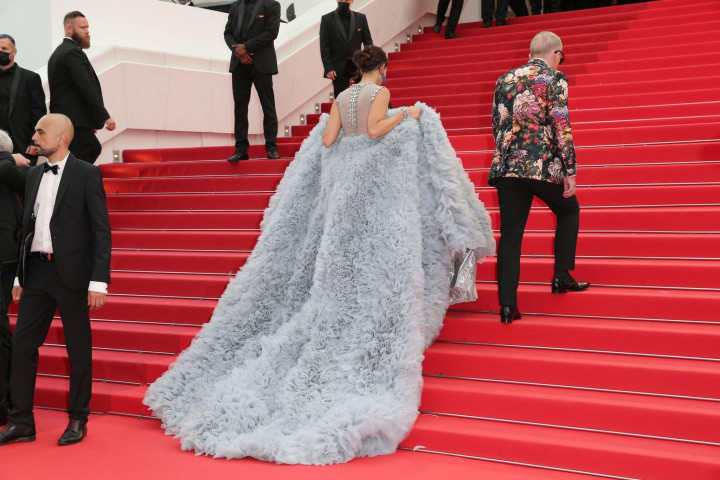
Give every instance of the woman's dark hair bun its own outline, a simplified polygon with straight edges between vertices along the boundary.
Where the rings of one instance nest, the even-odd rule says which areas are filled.
[[[365,73],[376,69],[383,65],[388,63],[388,58],[384,51],[379,47],[371,45],[355,52],[353,56],[353,60],[361,72]]]

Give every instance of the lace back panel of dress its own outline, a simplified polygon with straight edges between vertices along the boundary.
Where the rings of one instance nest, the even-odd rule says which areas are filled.
[[[362,83],[353,85],[344,91],[339,95],[337,100],[340,113],[341,122],[346,136],[353,136],[368,135],[367,125],[370,107],[378,91],[384,88],[373,83]]]

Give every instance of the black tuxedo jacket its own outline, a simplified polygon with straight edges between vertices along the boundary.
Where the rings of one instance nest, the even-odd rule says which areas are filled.
[[[70,118],[75,128],[92,129],[102,129],[105,122],[110,116],[104,106],[101,87],[97,76],[87,56],[79,46],[72,39],[65,38],[49,58],[48,69],[50,92],[50,113],[63,113]]]
[[[98,167],[78,159],[70,152],[61,178],[50,223],[51,236],[55,260],[62,281],[69,287],[75,289],[87,289],[90,281],[110,283],[111,232],[101,171]],[[25,196],[25,207],[22,226],[22,247],[18,272],[20,284],[24,286],[25,269],[32,242],[35,226],[34,206],[43,174],[43,166],[39,165],[30,169],[27,176]]]
[[[22,200],[24,193],[27,167],[18,168],[11,154],[7,152],[0,152],[0,263],[13,263],[17,261],[20,247],[21,226],[23,217]]]
[[[15,153],[20,153],[24,154],[31,142],[35,127],[40,118],[47,113],[45,95],[40,76],[34,72],[21,68],[18,64],[14,75],[10,94],[8,115],[10,135],[13,140]]]
[[[277,57],[274,47],[274,41],[278,36],[280,24],[281,6],[276,0],[257,0],[252,11],[252,19],[249,27],[249,31],[244,42],[242,36],[242,28],[245,21],[245,6],[243,0],[238,0],[231,7],[224,33],[224,38],[228,47],[234,51],[232,45],[244,44],[246,49],[252,55],[254,68],[260,73],[274,75],[278,73]],[[230,64],[230,72],[234,71],[242,63],[232,54]]]
[[[351,10],[350,29],[350,36],[345,30],[339,12],[336,10],[323,16],[321,20],[320,31],[320,42],[321,56],[324,68],[324,77],[331,71],[341,72],[345,70],[348,57],[352,58],[353,54],[363,46],[367,47],[373,43],[366,15]]]

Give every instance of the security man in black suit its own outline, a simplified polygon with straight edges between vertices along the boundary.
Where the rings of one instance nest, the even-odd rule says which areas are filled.
[[[31,144],[31,138],[34,132],[34,128],[38,120],[47,113],[45,95],[39,74],[20,67],[15,61],[17,51],[14,38],[9,35],[0,33],[0,129],[8,132],[13,142],[12,153],[22,154],[29,159],[33,166],[37,161],[37,157]]]
[[[70,419],[68,426],[58,441],[58,445],[68,445],[80,442],[86,436],[92,380],[92,349],[89,310],[96,310],[104,305],[110,276],[111,233],[101,172],[99,168],[76,158],[68,149],[73,135],[73,125],[65,115],[51,114],[39,120],[33,140],[39,148],[39,154],[48,157],[48,163],[31,168],[27,175],[22,232],[23,241],[13,299],[20,302],[17,324],[14,332],[10,384],[10,395],[12,403],[7,425],[0,433],[0,445],[33,441],[35,437],[33,402],[39,348],[43,343],[57,308],[61,316],[70,368],[70,386],[68,412]]]
[[[49,59],[48,72],[50,91],[50,112],[63,114],[70,118],[75,129],[75,135],[69,149],[77,158],[93,164],[102,152],[102,146],[95,135],[95,131],[104,127],[111,131],[116,128],[116,124],[104,107],[102,91],[98,78],[87,56],[82,50],[90,47],[89,23],[81,12],[74,11],[67,14],[64,18],[65,37]]]
[[[372,39],[366,16],[360,13],[351,11],[352,0],[340,0],[336,10],[321,17],[320,34],[320,42],[321,56],[324,68],[324,76],[333,81],[334,94],[335,98],[350,85],[350,81],[355,79],[358,74],[358,70],[352,59],[354,53],[362,48],[373,45]]]
[[[12,298],[11,293],[16,272],[20,248],[21,227],[23,214],[22,205],[27,167],[21,167],[17,163],[16,157],[24,164],[28,160],[19,154],[12,155],[13,143],[9,135],[4,131],[0,130],[0,425],[5,425],[10,404],[9,389],[10,365],[12,346],[12,335],[7,314],[9,305]]]
[[[224,38],[227,45],[233,52],[230,65],[234,103],[235,125],[235,152],[227,161],[234,162],[249,159],[248,152],[249,145],[248,136],[248,108],[251,96],[251,87],[255,85],[264,115],[263,126],[267,155],[269,159],[279,159],[277,143],[278,121],[276,111],[272,77],[278,73],[277,59],[274,44],[279,32],[281,9],[279,2],[275,0],[237,0],[230,8],[228,20],[224,32]]]

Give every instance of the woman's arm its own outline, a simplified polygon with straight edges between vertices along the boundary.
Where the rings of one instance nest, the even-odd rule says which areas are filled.
[[[404,113],[401,111],[388,118],[386,116],[390,99],[390,92],[386,87],[377,92],[374,100],[371,105],[368,117],[368,133],[370,138],[374,140],[388,133],[395,127],[401,123],[404,118]]]
[[[333,102],[329,118],[322,136],[323,140],[323,145],[328,148],[334,144],[338,137],[342,126],[337,102]]]
[[[390,99],[390,91],[386,88],[383,89],[378,91],[371,105],[370,112],[368,118],[368,134],[371,139],[376,139],[386,134],[402,122],[405,117],[404,110],[407,109],[410,118],[419,119],[422,112],[418,107],[407,107],[400,110],[400,111],[387,119],[386,116]]]

